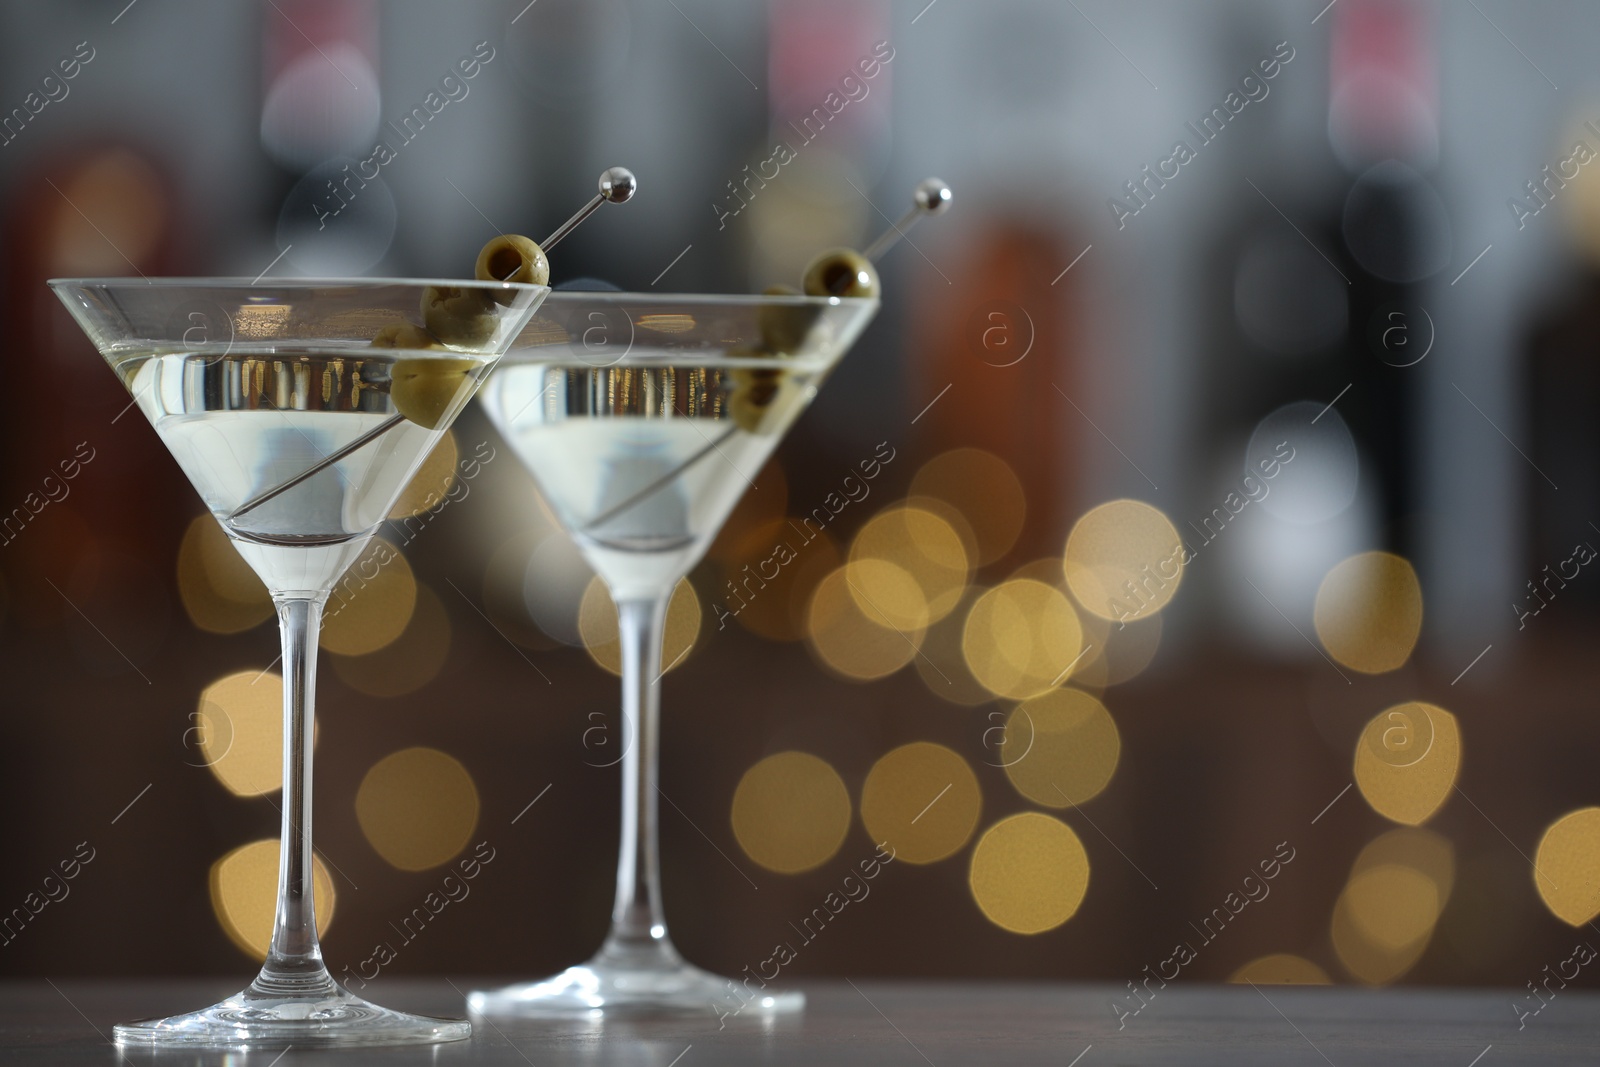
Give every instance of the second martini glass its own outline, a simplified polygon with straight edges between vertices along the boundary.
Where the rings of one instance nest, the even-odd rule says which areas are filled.
[[[532,474],[562,524],[608,587],[619,612],[627,748],[622,763],[622,813],[617,886],[610,934],[594,958],[549,979],[470,995],[471,1011],[488,1016],[708,1012],[751,996],[743,1010],[758,1014],[797,1010],[804,1004],[801,992],[750,991],[684,962],[668,937],[661,897],[658,846],[659,703],[662,635],[667,605],[675,585],[698,561],[787,430],[878,308],[877,299],[792,296],[721,296],[554,292],[526,328],[480,394],[491,418]]]
[[[337,986],[324,965],[317,933],[313,892],[312,803],[313,700],[319,621],[334,583],[361,553],[415,472],[548,290],[539,286],[475,282],[393,280],[102,279],[51,282],[53,288],[119,378],[237,548],[270,590],[280,619],[284,688],[282,832],[277,907],[265,963],[250,987],[214,1006],[182,1015],[115,1026],[118,1045],[239,1048],[326,1047],[441,1042],[469,1037],[468,1022],[409,1015],[369,1003]]]

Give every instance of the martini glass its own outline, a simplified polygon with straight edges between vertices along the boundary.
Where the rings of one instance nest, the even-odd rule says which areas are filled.
[[[544,287],[479,282],[392,280],[99,279],[51,281],[51,286],[128,390],[242,556],[268,586],[278,610],[283,650],[284,714],[282,834],[276,915],[264,966],[248,988],[213,1007],[173,1017],[117,1025],[116,1041],[124,1046],[322,1047],[439,1042],[469,1037],[470,1023],[411,1015],[372,1005],[337,986],[324,965],[315,924],[312,873],[312,752],[315,661],[321,612],[334,584],[383,522],[403,488],[548,291]],[[396,339],[423,345],[432,340],[415,325],[442,296],[459,316],[435,327],[472,344],[430,349],[379,347]]]
[[[470,995],[469,1008],[480,1016],[617,1015],[719,1011],[765,1015],[802,1008],[804,994],[751,987],[704,972],[684,961],[668,938],[661,897],[658,848],[658,752],[662,629],[674,585],[696,564],[787,430],[878,308],[877,299],[791,296],[713,296],[553,292],[480,393],[490,417],[528,469],[566,530],[609,588],[619,614],[626,749],[622,762],[622,817],[617,884],[610,934],[594,958],[549,979]]]

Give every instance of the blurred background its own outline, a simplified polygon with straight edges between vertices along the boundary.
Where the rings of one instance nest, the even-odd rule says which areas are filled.
[[[1208,3],[540,0],[536,2],[0,2],[0,248],[10,414],[0,427],[1,973],[48,975],[247,974],[270,925],[279,795],[277,636],[268,598],[43,281],[70,275],[467,274],[480,244],[503,229],[542,237],[588,198],[603,167],[626,164],[641,178],[635,202],[600,212],[553,255],[554,282],[595,276],[632,290],[743,292],[794,279],[819,248],[870,242],[929,174],[950,182],[956,203],[883,261],[884,307],[678,594],[666,647],[662,843],[668,921],[686,957],[730,975],[795,945],[786,974],[1140,979],[1189,944],[1186,978],[1525,986],[1568,957],[1600,908],[1600,800],[1594,768],[1600,535],[1600,164],[1599,9],[1573,2],[1361,0]],[[382,537],[403,555],[330,623],[323,640],[316,786],[326,954],[336,976],[411,973],[547,974],[589,956],[605,932],[614,880],[620,729],[613,608],[476,406],[426,466]],[[808,516],[823,530],[752,597],[746,580]],[[882,840],[898,855],[850,907],[827,904]],[[450,885],[454,902],[420,928],[412,911]],[[799,926],[823,906],[838,914],[814,937]],[[463,883],[462,859],[493,857]]]

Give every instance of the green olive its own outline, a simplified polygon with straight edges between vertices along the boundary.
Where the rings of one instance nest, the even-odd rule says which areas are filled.
[[[481,364],[470,359],[425,357],[397,360],[391,372],[390,396],[396,410],[412,422],[429,429],[437,429],[459,396],[470,389],[471,375]]]
[[[806,295],[844,297],[876,297],[879,293],[878,276],[871,262],[855,250],[840,248],[825,252],[814,259],[804,274],[803,287]]]
[[[420,327],[410,323],[400,323],[384,327],[375,334],[370,343],[372,347],[400,349],[439,349],[443,348],[433,336]]]
[[[488,344],[493,338],[499,323],[494,301],[484,289],[457,286],[429,286],[424,289],[421,309],[426,330],[445,344],[466,347],[476,347]]]
[[[804,405],[805,389],[796,383],[786,368],[736,367],[728,371],[732,384],[727,403],[728,414],[741,429],[754,434],[768,434],[780,432],[794,414]],[[735,349],[729,353],[736,356],[763,356],[767,354]]]
[[[481,250],[476,261],[475,278],[481,281],[500,281],[539,285],[548,285],[550,271],[546,255],[537,243],[527,237],[519,235],[501,234],[488,242]],[[503,304],[511,303],[511,293],[497,293],[494,299]]]
[[[758,322],[764,346],[772,353],[792,355],[802,350],[806,338],[819,317],[820,311],[818,307],[783,303],[763,304],[758,313]],[[765,289],[764,296],[793,296],[800,294],[789,286],[776,285]]]

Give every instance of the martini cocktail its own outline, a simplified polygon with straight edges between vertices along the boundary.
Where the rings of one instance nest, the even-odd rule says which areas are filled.
[[[323,964],[314,917],[311,783],[315,660],[321,612],[333,586],[385,519],[401,491],[548,290],[543,287],[492,282],[349,280],[108,279],[52,281],[52,286],[118,376],[232,541],[274,596],[281,626],[285,707],[282,824],[278,899],[271,941],[261,973],[246,990],[211,1008],[169,1018],[117,1025],[118,1044],[151,1046],[310,1047],[440,1042],[470,1036],[469,1023],[410,1015],[372,1005],[337,986]]]
[[[657,834],[659,713],[662,629],[668,600],[677,582],[699,561],[728,515],[822,382],[877,310],[877,299],[797,296],[674,296],[603,292],[554,292],[500,364],[480,395],[492,419],[531,473],[559,520],[609,588],[619,613],[627,748],[623,761],[621,840],[611,933],[595,958],[548,980],[470,995],[471,1010],[489,1016],[589,1013],[704,1012],[730,1002],[732,983],[684,962],[668,939],[661,898]],[[759,1014],[798,1009],[802,994],[761,991],[746,1009]]]

